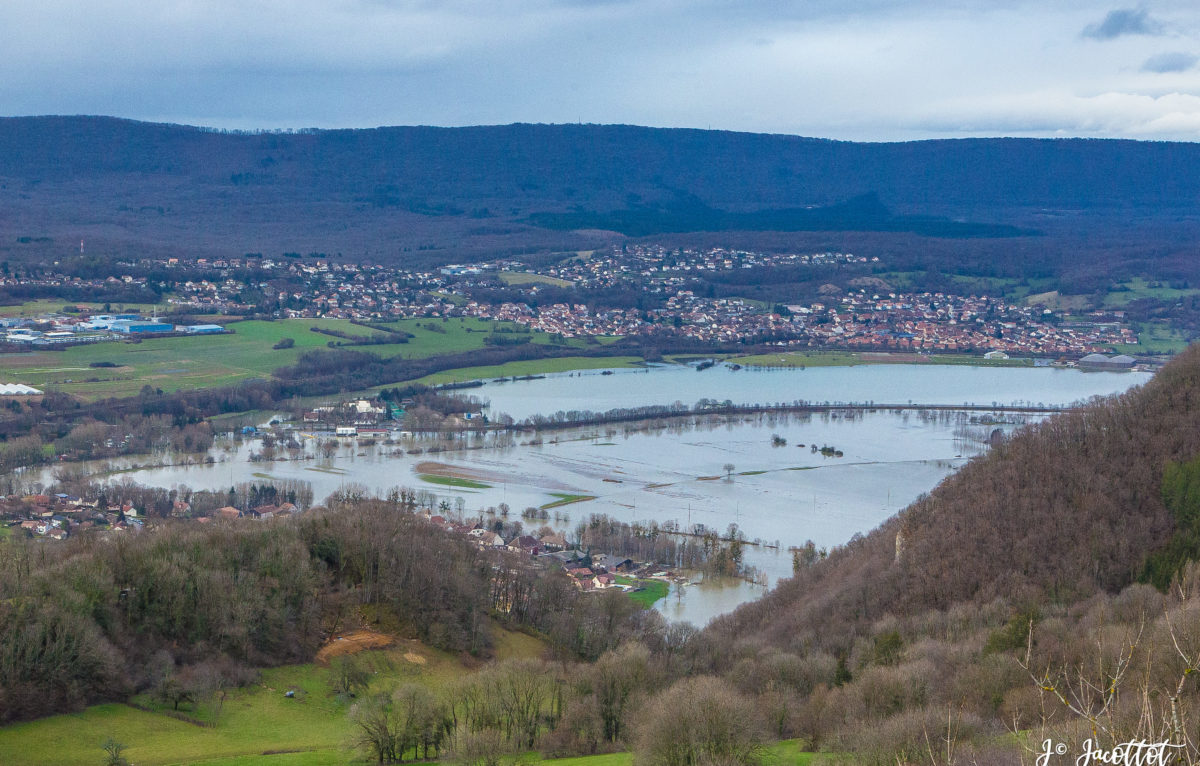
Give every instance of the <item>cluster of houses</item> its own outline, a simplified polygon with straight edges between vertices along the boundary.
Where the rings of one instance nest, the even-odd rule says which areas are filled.
[[[601,335],[675,335],[708,342],[730,342],[758,338],[787,338],[778,343],[785,346],[851,348],[914,351],[982,352],[997,351],[1013,354],[1045,356],[1097,353],[1118,345],[1138,343],[1135,332],[1110,313],[1081,321],[1059,323],[1051,310],[1011,305],[993,298],[936,293],[914,294],[851,294],[840,298],[786,306],[786,313],[770,312],[740,298],[704,298],[682,287],[669,294],[664,307],[645,312],[632,309],[594,310],[585,305],[556,303],[534,309],[523,303],[488,304],[469,301],[456,312],[469,316],[508,321],[568,338]]]
[[[271,259],[231,259],[197,260],[195,266],[206,273],[218,269],[224,278],[181,278],[174,286],[174,294],[166,301],[182,309],[204,313],[243,313],[251,307],[241,302],[241,296],[248,285],[278,301],[280,317],[363,319],[449,316],[456,302],[438,292],[456,277],[434,271],[413,271],[368,264],[331,263],[327,260],[279,262]],[[473,267],[448,267],[454,274],[475,274]]]
[[[290,502],[285,502],[278,504],[265,504],[243,510],[233,506],[224,506],[216,510],[212,516],[203,516],[196,519],[199,523],[210,523],[215,520],[220,521],[231,521],[241,518],[250,518],[264,521],[279,517],[295,515],[302,511],[298,506]]]
[[[101,507],[97,501],[88,501],[62,494],[52,495],[39,494],[12,498],[0,498],[0,514],[5,520],[4,525],[44,539],[62,540],[78,532],[91,529],[116,532],[141,531],[145,525],[138,510],[129,503]],[[202,516],[194,519],[199,523],[247,518],[266,520],[279,516],[292,515],[301,512],[296,505],[286,502],[278,505],[264,505],[244,511],[231,506],[218,509],[210,516]],[[172,516],[185,516],[190,510],[186,502],[176,500]]]
[[[586,259],[571,259],[544,270],[546,275],[571,282],[583,288],[610,287],[628,279],[644,284],[665,280],[682,282],[685,277],[699,273],[770,267],[823,266],[837,264],[866,264],[880,261],[876,258],[838,252],[806,253],[767,253],[721,248],[698,249],[688,248],[672,248],[661,245],[626,245],[613,247],[609,252],[594,252]]]
[[[640,563],[626,557],[584,551],[571,547],[562,533],[550,531],[539,535],[513,534],[507,538],[486,524],[456,521],[426,512],[424,518],[450,533],[463,536],[482,549],[511,552],[526,558],[536,566],[561,570],[580,591],[631,590],[639,587],[629,581],[636,578],[674,579],[674,573],[653,564]],[[108,504],[63,494],[35,494],[19,496],[0,497],[0,517],[6,527],[48,540],[63,540],[74,534],[87,530],[137,533],[145,527],[142,515],[131,503]],[[210,515],[194,517],[196,523],[207,524],[250,518],[262,521],[298,514],[302,510],[291,501],[242,509],[232,506],[219,507]],[[175,500],[171,512],[173,517],[188,517],[192,510],[187,501]],[[618,576],[629,576],[625,583],[618,582]]]
[[[1137,335],[1123,323],[1121,312],[1094,312],[1084,320],[1064,322],[1046,307],[1012,305],[996,298],[938,293],[867,295],[863,292],[805,306],[788,306],[795,316],[804,318],[801,345],[875,349],[965,351],[1002,351],[1009,354],[1044,356],[1083,354],[1105,351],[1114,345],[1137,344]]]
[[[878,259],[841,252],[772,254],[717,248],[702,250],[656,246],[624,246],[565,261],[531,276],[519,261],[501,260],[422,271],[304,259],[236,258],[166,263],[180,272],[168,302],[182,309],[207,313],[242,313],[251,308],[240,302],[248,286],[274,300],[282,317],[369,319],[467,316],[512,322],[565,337],[664,335],[716,342],[782,337],[793,346],[964,352],[998,351],[1040,356],[1105,352],[1115,346],[1138,342],[1117,312],[1070,321],[1050,308],[1012,305],[996,298],[938,293],[895,293],[885,282],[868,276],[850,281],[851,292],[826,284],[822,300],[779,309],[733,298],[717,299],[694,294],[697,276],[731,269],[874,264]],[[30,320],[11,320],[5,336],[10,343],[42,345],[174,332],[196,334],[226,332],[220,325],[175,326],[135,314],[90,315],[82,310],[78,315],[45,317],[35,328]],[[666,306],[648,311],[540,301],[538,276],[552,284],[571,284],[584,288],[621,285],[655,294]],[[471,298],[476,287],[493,287],[505,273],[526,277],[510,286],[532,296],[528,302],[488,303]],[[70,278],[58,274],[51,280],[77,286]],[[132,273],[146,265],[130,264]]]
[[[108,530],[114,532],[139,532],[143,527],[143,522],[137,509],[129,503],[102,506],[97,500],[86,500],[65,494],[34,494],[30,495],[0,497],[0,517],[9,528],[20,530],[33,536],[51,540],[63,540],[77,532],[90,529]]]
[[[562,570],[581,591],[594,591],[612,589],[627,590],[636,589],[636,585],[617,583],[617,575],[626,575],[632,578],[645,578],[670,579],[675,575],[653,564],[639,563],[629,558],[602,553],[591,553],[570,547],[564,535],[559,532],[548,532],[539,536],[516,534],[506,541],[503,535],[485,524],[454,521],[439,515],[424,514],[428,521],[453,534],[464,536],[482,549],[512,552],[528,558],[537,565]]]
[[[477,318],[511,322],[522,325],[530,330],[560,335],[565,338],[596,336],[625,336],[643,334],[649,325],[638,310],[620,308],[591,310],[586,305],[558,303],[541,306],[536,310],[524,303],[510,303],[491,304],[468,301],[460,310],[463,315]]]
[[[393,408],[380,400],[360,398],[356,400],[320,405],[302,413],[302,422],[307,426],[336,428],[368,427],[377,425],[393,418]],[[358,429],[354,429],[338,435],[354,435]],[[396,414],[402,416],[404,409],[395,409]]]
[[[96,499],[87,499],[59,493],[0,497],[0,525],[48,540],[62,540],[78,532],[91,529],[116,532],[140,532],[144,527],[143,514],[131,503],[108,504]],[[232,506],[219,507],[209,515],[195,516],[192,520],[203,524],[247,518],[265,521],[274,518],[298,514],[302,509],[290,501],[253,506],[242,509]],[[193,510],[188,501],[174,500],[169,514],[175,518],[191,518]]]
[[[409,397],[398,402],[361,398],[353,400],[319,405],[303,412],[301,416],[302,426],[315,432],[330,432],[337,437],[384,440],[411,437],[414,431],[430,428],[432,424],[408,417],[414,401]],[[480,412],[466,411],[437,416],[435,428],[439,429],[464,430],[475,429],[485,426],[489,423],[488,417]]]
[[[779,333],[795,335],[802,326],[790,318],[767,312],[741,299],[717,299],[699,298],[689,290],[679,290],[668,298],[665,308],[648,311],[620,308],[594,310],[583,304],[554,303],[534,309],[523,303],[484,304],[469,300],[459,311],[466,316],[512,322],[523,325],[531,330],[557,334],[567,338],[595,336],[635,336],[674,335],[705,341],[732,341]]]

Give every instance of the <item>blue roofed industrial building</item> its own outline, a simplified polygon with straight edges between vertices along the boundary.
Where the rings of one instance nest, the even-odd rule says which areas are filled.
[[[174,331],[174,325],[154,320],[124,320],[111,323],[109,329],[115,332],[126,334],[141,334],[168,333]]]

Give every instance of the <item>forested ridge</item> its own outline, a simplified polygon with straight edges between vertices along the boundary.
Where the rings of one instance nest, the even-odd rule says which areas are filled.
[[[833,204],[871,193],[906,210],[997,205],[1068,207],[1196,206],[1200,150],[1188,143],[1077,139],[996,138],[879,143],[860,143],[778,135],[614,125],[560,125],[522,124],[452,128],[402,126],[352,130],[306,130],[293,133],[225,133],[185,126],[81,116],[0,118],[0,177],[33,181],[100,178],[110,175],[161,176],[232,188],[277,189],[290,194],[349,195],[377,206],[400,207],[431,215],[458,215],[470,204],[571,205],[607,210],[656,201],[671,202],[691,196],[705,204],[742,210]]]

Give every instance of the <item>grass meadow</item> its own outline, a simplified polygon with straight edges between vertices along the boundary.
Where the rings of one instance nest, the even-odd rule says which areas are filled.
[[[358,335],[377,334],[373,330],[341,320],[321,319],[291,319],[272,321],[249,321],[230,323],[233,334],[191,336],[148,339],[137,342],[112,342],[73,347],[64,350],[0,355],[0,382],[15,382],[77,395],[86,399],[133,395],[146,385],[171,391],[228,385],[244,379],[269,377],[276,368],[294,363],[304,351],[326,348],[328,342],[339,339],[310,331],[313,326]],[[446,322],[439,320],[401,320],[388,325],[414,336],[406,343],[351,347],[385,357],[420,358],[484,348],[484,339],[495,330],[515,330],[512,324],[464,317]],[[550,343],[550,334],[533,332],[531,343]],[[273,346],[285,337],[294,340],[294,347],[274,350]],[[112,363],[117,367],[90,367],[97,362]],[[572,340],[567,344],[582,347],[584,342]]]
[[[103,762],[102,744],[110,737],[126,745],[125,757],[136,766],[164,766],[168,764],[208,764],[224,766],[322,766],[355,762],[358,757],[351,746],[353,730],[347,716],[353,701],[333,693],[331,668],[314,663],[263,670],[258,684],[233,691],[221,707],[217,726],[212,728],[117,703],[93,706],[79,713],[61,715],[0,728],[0,764],[7,766],[71,766]],[[409,681],[440,689],[473,669],[454,656],[434,650],[413,641],[401,641],[391,648],[363,653],[376,670],[370,688],[375,693]],[[540,656],[545,647],[541,641],[521,633],[497,631],[497,658]],[[211,718],[211,710],[205,710],[199,718]]]

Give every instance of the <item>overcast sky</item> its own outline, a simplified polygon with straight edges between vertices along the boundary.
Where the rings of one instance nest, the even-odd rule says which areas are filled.
[[[0,0],[0,114],[96,114],[234,128],[357,127],[406,124],[459,125],[534,122],[622,123],[784,133],[847,139],[882,140],[982,135],[1089,136],[1200,140],[1200,2],[1173,0],[1136,5],[1087,0],[575,0],[159,0]]]

